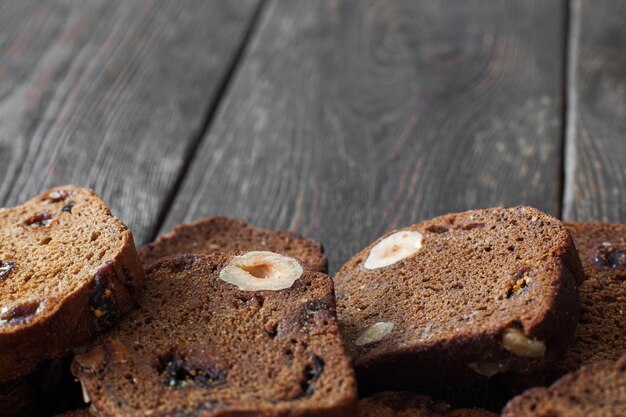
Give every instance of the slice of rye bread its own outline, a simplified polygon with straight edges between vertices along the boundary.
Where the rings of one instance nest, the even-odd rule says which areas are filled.
[[[147,269],[146,290],[139,302],[140,307],[120,322],[119,326],[96,343],[95,348],[76,357],[71,369],[89,395],[93,409],[101,416],[211,416],[240,415],[269,416],[350,416],[356,414],[356,384],[349,360],[343,348],[337,324],[332,280],[325,274],[306,271],[289,287],[281,290],[244,291],[220,278],[235,256],[231,254],[216,253],[209,255],[181,255],[161,260]],[[254,277],[264,268],[260,265],[258,270],[250,269],[254,281],[265,281]]]
[[[549,387],[533,388],[516,397],[509,402],[502,412],[502,417],[597,417],[612,416],[617,417],[626,416],[626,354],[617,361],[600,361],[592,363],[564,376]]]
[[[364,398],[359,401],[359,417],[499,417],[494,413],[486,410],[475,408],[454,409],[445,402],[435,401],[428,396],[405,392],[380,392],[368,397]]]
[[[143,270],[129,230],[124,224],[112,216],[109,210],[93,191],[69,185],[53,189],[14,208],[0,209],[0,324],[0,381],[12,380],[31,373],[40,362],[47,358],[63,357],[92,338],[95,334],[107,328],[132,306],[132,292],[143,282]]]
[[[574,223],[565,223],[573,237],[586,274],[586,279],[579,287],[581,313],[574,342],[569,348],[561,365],[562,371],[573,371],[586,364],[600,360],[617,360],[626,350],[626,225],[599,223]]]
[[[567,222],[566,226],[572,235],[585,271],[585,280],[578,287],[579,291],[581,310],[574,341],[569,347],[562,361],[546,371],[529,375],[511,375],[506,377],[504,382],[516,394],[535,386],[547,386],[566,373],[573,371],[586,364],[601,360],[617,360],[626,350],[626,337],[623,332],[626,327],[626,225],[595,222]]]
[[[171,233],[161,236],[154,242],[149,244],[139,251],[145,268],[163,257],[187,253],[194,254],[209,254],[217,252],[230,252],[260,250],[281,253],[294,257],[302,261],[305,266],[312,271],[327,272],[327,258],[324,254],[324,249],[322,245],[314,240],[308,239],[287,231],[273,231],[257,228],[242,220],[220,216],[203,219],[193,223],[176,226]]]
[[[335,278],[338,314],[341,328],[348,349],[354,359],[359,385],[364,391],[458,384],[481,375],[491,376],[499,372],[533,372],[553,365],[561,356],[573,337],[579,310],[576,283],[583,280],[582,267],[570,234],[560,221],[531,207],[514,207],[479,210],[442,216],[389,234],[363,250],[343,266]],[[388,242],[396,236],[421,236],[421,248],[415,253],[390,265],[371,269],[365,268],[373,257],[400,253],[395,245],[381,252],[379,242]]]

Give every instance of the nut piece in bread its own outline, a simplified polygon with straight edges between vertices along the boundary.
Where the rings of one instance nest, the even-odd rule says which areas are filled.
[[[228,265],[221,270],[219,276],[221,280],[236,286],[242,291],[279,290],[289,288],[303,274],[303,268],[296,259],[275,253],[266,251],[251,251],[239,256],[235,256]]]

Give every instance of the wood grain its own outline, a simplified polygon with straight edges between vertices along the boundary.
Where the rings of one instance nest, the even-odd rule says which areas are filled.
[[[572,4],[572,35],[570,39],[570,79],[568,91],[568,114],[566,173],[564,200],[564,218],[569,219],[626,222],[626,116],[626,2],[615,0],[588,1],[574,0]]]
[[[319,239],[326,245],[333,272],[353,254],[385,231],[448,212],[497,205],[531,204],[553,214],[559,213],[562,69],[565,6],[562,1],[361,1],[273,1],[263,12],[259,31],[189,172],[162,231],[167,231],[177,223],[215,214],[240,216],[262,227],[288,228]]]
[[[126,1],[94,0],[75,2],[60,0],[48,1],[17,0],[0,2],[0,203],[13,205],[51,186],[69,182],[92,187],[109,203],[113,211],[131,227],[138,243],[146,242],[156,226],[161,208],[166,203],[189,153],[193,151],[212,105],[244,39],[260,1],[254,0],[233,2],[228,0],[200,1],[160,1],[148,0]]]

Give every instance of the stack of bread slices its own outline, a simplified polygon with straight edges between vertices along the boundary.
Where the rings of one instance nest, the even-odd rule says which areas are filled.
[[[626,226],[597,223],[564,223],[531,207],[495,208],[441,216],[384,235],[353,257],[332,278],[327,275],[327,260],[321,244],[285,231],[261,230],[243,221],[217,216],[180,226],[137,252],[130,230],[115,217],[92,190],[67,185],[49,191],[15,208],[0,209],[0,417],[47,415],[116,417],[285,416],[432,416],[626,416],[626,274]]]

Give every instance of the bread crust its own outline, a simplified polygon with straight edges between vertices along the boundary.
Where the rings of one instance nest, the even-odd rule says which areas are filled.
[[[93,339],[95,335],[109,327],[120,317],[132,308],[133,299],[143,286],[144,274],[130,230],[118,220],[112,217],[108,209],[92,190],[67,185],[55,188],[11,210],[21,210],[57,192],[84,193],[89,200],[101,205],[102,214],[109,216],[121,227],[121,247],[114,256],[92,271],[90,278],[74,291],[58,298],[45,314],[39,315],[24,323],[4,329],[0,326],[0,381],[12,380],[33,372],[38,364],[45,359],[60,358],[72,353],[76,348]],[[105,310],[99,309],[101,305],[107,306]]]
[[[196,254],[208,254],[218,252],[225,252],[259,250],[266,250],[285,254],[297,258],[310,270],[326,273],[328,268],[328,261],[321,243],[284,230],[274,231],[257,228],[242,220],[223,216],[214,216],[191,223],[178,225],[170,233],[160,236],[153,242],[141,248],[139,253],[145,268],[164,257],[187,253]]]

